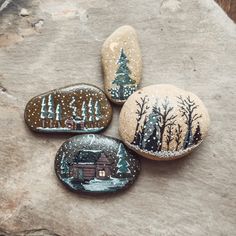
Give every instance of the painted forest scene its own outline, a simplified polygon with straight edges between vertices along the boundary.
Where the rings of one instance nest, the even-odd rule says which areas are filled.
[[[79,130],[85,130],[89,131],[99,129],[96,126],[96,122],[98,122],[102,117],[101,111],[101,107],[99,101],[94,101],[91,97],[87,104],[84,100],[80,108],[76,105],[76,100],[73,95],[69,104],[69,109],[71,109],[72,116],[65,119],[63,119],[62,108],[62,104],[59,103],[54,105],[54,101],[51,93],[48,97],[48,101],[46,104],[46,97],[42,97],[41,110],[40,116],[42,123],[41,129],[49,129],[56,130],[54,129],[62,130],[60,129]],[[49,127],[45,127],[45,121],[47,118],[49,121]],[[56,125],[53,125],[53,121],[56,121]],[[48,105],[47,107],[46,109],[46,105]],[[80,116],[77,114],[81,114]],[[63,120],[65,120],[64,122],[63,124]],[[102,128],[104,127],[99,127]]]
[[[28,124],[33,128],[39,131],[46,132],[73,132],[80,133],[93,132],[97,132],[105,128],[109,122],[111,115],[111,108],[108,102],[102,97],[106,97],[102,94],[87,91],[79,90],[70,93],[54,92],[44,95],[37,97],[30,102],[27,106],[25,119],[26,119]]]
[[[145,152],[156,153],[157,156],[170,157],[176,155],[177,151],[180,154],[190,148],[199,144],[202,140],[202,136],[200,124],[199,122],[202,117],[202,115],[198,113],[198,106],[194,100],[189,96],[184,97],[180,96],[176,97],[177,101],[177,107],[172,105],[168,96],[161,100],[156,100],[155,104],[150,106],[148,96],[144,96],[136,101],[137,110],[136,108],[136,125],[134,137],[131,143],[136,149],[140,149]]]
[[[132,181],[134,177],[132,172],[135,167],[132,159],[129,155],[125,149],[124,145],[120,143],[118,148],[114,157],[107,156],[105,152],[100,149],[94,150],[80,150],[76,152],[71,156],[66,156],[65,152],[60,153],[61,158],[58,164],[58,172],[62,181],[71,187],[72,189],[90,192],[111,192],[116,191],[122,188],[131,181]],[[74,148],[69,145],[68,148]]]
[[[135,80],[134,81],[131,77],[131,72],[128,66],[129,61],[125,53],[123,47],[120,52],[120,54],[119,58],[117,62],[118,66],[118,68],[115,74],[115,78],[112,82],[113,85],[115,85],[115,87],[110,89],[109,92],[111,93],[111,97],[114,99],[121,100],[125,100],[132,94],[136,91],[137,87]]]

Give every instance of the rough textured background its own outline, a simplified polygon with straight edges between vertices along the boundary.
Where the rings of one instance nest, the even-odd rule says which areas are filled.
[[[6,8],[0,7],[0,80],[1,84],[0,101],[0,124],[1,128],[0,147],[1,164],[0,169],[0,221],[1,235],[63,235],[68,236],[107,235],[159,235],[167,236],[178,235],[215,236],[236,235],[236,165],[235,148],[236,130],[235,126],[236,114],[235,109],[236,91],[236,27],[219,6],[212,0],[198,0],[194,1],[184,0],[126,0],[114,1],[102,0],[78,1],[74,0],[64,1],[55,0],[39,1],[5,1],[1,0],[1,4],[10,2]],[[54,157],[58,148],[68,136],[34,134],[28,130],[23,119],[24,106],[31,97],[54,88],[80,82],[89,82],[102,87],[102,79],[100,61],[100,49],[105,38],[118,27],[124,24],[130,24],[137,29],[142,50],[144,67],[142,86],[158,83],[170,83],[193,92],[200,96],[209,109],[212,123],[208,138],[190,157],[171,162],[154,162],[147,160],[142,161],[143,170],[136,184],[126,192],[114,195],[95,197],[75,194],[64,189],[55,176],[53,168]],[[118,137],[117,129],[119,109],[116,107],[112,124],[104,133]],[[27,17],[18,16],[22,8],[26,8],[31,14]]]

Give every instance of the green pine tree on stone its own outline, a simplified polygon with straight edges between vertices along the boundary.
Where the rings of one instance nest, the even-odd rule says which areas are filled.
[[[65,154],[63,154],[60,164],[62,165],[60,165],[61,173],[61,174],[66,175],[70,174],[69,173],[69,168],[67,162],[65,158]]]
[[[54,100],[52,94],[50,94],[48,98],[48,118],[50,121],[50,127],[51,129],[53,125],[53,121],[55,117],[54,108]]]
[[[100,120],[102,115],[101,112],[101,107],[99,101],[96,101],[95,104],[95,120],[98,121]]]
[[[46,98],[44,97],[43,96],[41,104],[41,108],[40,117],[42,121],[42,127],[45,128],[45,119],[46,119],[48,114],[47,113],[46,102]]]
[[[124,96],[125,90],[125,86],[133,84],[135,84],[135,80],[131,79],[130,75],[131,73],[131,72],[127,65],[129,61],[122,47],[120,54],[120,56],[117,63],[119,65],[118,69],[115,74],[115,78],[112,83],[118,86],[118,93],[117,95],[120,100],[123,100],[127,98]],[[128,91],[127,92],[128,94]]]
[[[58,124],[58,128],[60,128],[61,127],[62,113],[61,105],[59,103],[56,108],[56,120]]]
[[[126,159],[128,155],[125,149],[123,144],[120,144],[119,147],[117,154],[118,158],[119,156],[119,161],[118,161],[117,165],[118,171],[117,169],[117,174],[127,174],[131,173],[129,168],[129,164]]]
[[[87,107],[85,101],[83,101],[81,110],[82,112],[81,116],[82,116],[83,121],[86,122],[87,120]]]
[[[94,103],[91,97],[88,104],[89,121],[92,122],[94,122],[94,118],[95,112],[94,107]]]

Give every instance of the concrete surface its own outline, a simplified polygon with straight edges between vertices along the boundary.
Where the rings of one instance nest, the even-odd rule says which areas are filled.
[[[57,0],[37,1],[1,1],[0,14],[0,122],[1,126],[0,149],[0,221],[1,235],[62,235],[69,236],[154,235],[169,236],[176,235],[217,236],[236,235],[236,162],[235,149],[236,129],[235,125],[236,115],[235,109],[236,93],[236,26],[213,0],[198,0],[194,1],[182,0],[122,0],[118,1],[104,0],[78,1],[74,0],[62,1]],[[137,30],[142,51],[144,68],[142,86],[158,83],[170,83],[195,93],[206,103],[211,117],[211,126],[208,138],[191,156],[177,161],[163,163],[142,160],[142,172],[136,184],[129,190],[121,194],[96,197],[75,194],[66,190],[56,178],[53,168],[55,152],[69,135],[45,135],[32,133],[26,126],[23,118],[24,106],[31,97],[49,90],[79,82],[89,82],[102,87],[100,51],[104,41],[115,29],[124,24],[130,24]],[[119,108],[116,107],[112,124],[104,133],[118,138],[118,120]],[[29,16],[23,17],[18,15],[23,7],[28,10]]]

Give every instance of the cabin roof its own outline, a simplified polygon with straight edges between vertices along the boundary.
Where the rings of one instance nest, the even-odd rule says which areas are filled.
[[[90,163],[96,163],[96,162],[100,157],[102,153],[102,151],[100,150],[82,150],[78,152],[77,152],[74,157],[73,162],[76,163],[84,163],[84,164],[88,163],[92,164]]]

